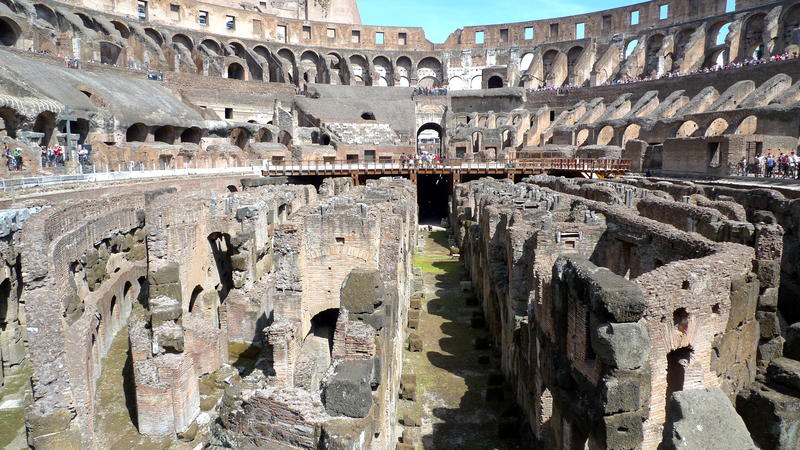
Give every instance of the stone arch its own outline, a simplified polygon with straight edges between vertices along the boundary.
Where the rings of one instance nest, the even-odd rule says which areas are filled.
[[[115,65],[117,64],[123,48],[118,45],[111,42],[105,41],[100,41],[100,55],[102,64]]]
[[[567,58],[565,54],[558,49],[550,49],[543,53],[542,62],[544,80],[545,80],[547,86],[554,87],[560,87],[564,82],[568,75]]]
[[[659,73],[663,71],[660,61],[661,61],[660,55],[664,40],[664,34],[656,33],[647,38],[645,49],[646,49],[645,72],[648,75]]]
[[[492,75],[487,81],[487,88],[489,89],[502,88],[504,84],[503,78],[498,75]]]
[[[278,135],[278,142],[287,146],[291,145],[292,138],[291,134],[285,130],[281,130]]]
[[[165,125],[158,128],[154,131],[154,141],[161,142],[169,144],[173,144],[175,140],[175,131],[174,127],[169,125]]]
[[[471,137],[472,147],[473,152],[477,152],[481,150],[483,142],[483,139],[482,132],[478,131],[474,131],[476,132],[473,132]]]
[[[529,52],[521,56],[519,68],[521,74],[525,72],[528,71],[534,59],[534,53]]]
[[[161,33],[155,29],[151,27],[147,27],[144,31],[146,36],[150,37],[160,48],[164,43],[164,39]]]
[[[676,133],[676,137],[691,137],[696,136],[696,134],[699,129],[699,125],[695,122],[691,120],[689,120],[682,123],[678,129]]]
[[[260,128],[257,132],[255,136],[255,142],[261,143],[270,142],[274,142],[274,136],[272,132],[267,128]]]
[[[250,132],[246,128],[238,127],[231,130],[230,137],[230,143],[244,150],[250,139]]]
[[[718,21],[709,26],[706,30],[707,36],[706,48],[709,48],[725,44],[730,31],[731,22],[727,21]]]
[[[614,137],[614,128],[610,125],[608,125],[603,127],[600,131],[597,136],[597,140],[596,141],[597,145],[610,145]]]
[[[450,78],[448,82],[448,88],[451,90],[461,90],[465,89],[465,86],[469,87],[468,86],[463,79],[459,76],[455,76],[451,78]]]
[[[368,74],[368,66],[367,59],[363,56],[359,54],[349,56],[350,70],[352,77],[352,84],[361,85],[366,85],[369,83]]]
[[[80,18],[85,28],[93,30],[97,31],[96,30],[96,24],[95,26],[94,20],[87,15],[81,12],[75,12],[74,14],[79,18]]]
[[[148,129],[146,125],[142,123],[136,123],[128,127],[126,131],[126,142],[145,142],[148,136]]]
[[[686,47],[691,39],[692,35],[695,33],[696,29],[692,27],[688,27],[681,30],[675,35],[674,44],[674,56],[676,62],[683,59],[685,55]]]
[[[740,53],[739,57],[744,59],[754,57],[764,57],[763,50],[765,43],[763,37],[765,26],[765,20],[766,14],[762,13],[756,13],[745,19],[740,40]],[[760,52],[760,55],[755,55]]]
[[[284,82],[295,83],[296,77],[296,59],[294,53],[289,49],[285,48],[281,48],[277,53],[283,67],[282,73]]]
[[[17,117],[16,113],[13,109],[7,108],[0,108],[0,136],[5,135],[10,136],[8,137],[16,138],[17,124]]]
[[[438,78],[433,77],[425,77],[419,80],[417,85],[420,87],[427,88],[436,88],[440,87]]]
[[[482,83],[482,75],[477,75],[470,80],[469,88],[472,89],[481,89]]]
[[[410,58],[406,56],[401,56],[396,60],[395,69],[396,74],[401,81],[404,77],[406,81],[411,80],[412,76],[413,66]],[[405,86],[411,85],[410,83]]]
[[[734,134],[739,135],[743,135],[756,134],[757,132],[758,119],[755,115],[751,115],[746,117],[740,122],[735,131]]]
[[[191,127],[186,129],[181,133],[180,140],[183,143],[189,143],[200,144],[201,138],[202,140],[203,130],[198,127]]]
[[[576,77],[577,79],[576,68],[578,62],[584,51],[584,47],[580,46],[574,46],[568,50],[567,55],[567,63],[568,79],[571,84],[577,84]]]
[[[719,136],[725,133],[729,126],[728,122],[723,118],[718,118],[711,122],[711,124],[706,128],[705,136],[709,137],[712,136]]]
[[[424,124],[417,129],[416,138],[417,150],[418,152],[427,151],[436,154],[443,155],[443,149],[444,131],[441,125],[433,122],[429,122]]]
[[[318,83],[321,81],[320,77],[321,73],[320,66],[320,57],[315,51],[307,50],[302,53],[300,58],[301,76],[305,83]]]
[[[713,50],[707,53],[706,58],[703,64],[703,68],[708,68],[712,67],[716,65],[725,65],[728,61],[728,54],[727,47],[721,47]]]
[[[54,28],[58,28],[58,19],[56,13],[49,6],[42,4],[38,3],[33,5],[36,13],[36,18],[45,22],[49,23]]]
[[[630,140],[639,138],[641,129],[641,126],[637,124],[631,124],[626,127],[622,137],[622,141],[621,145],[624,147],[626,143]]]
[[[21,33],[21,28],[17,22],[7,17],[0,17],[0,45],[10,47],[16,45]]]
[[[227,78],[241,80],[245,80],[245,71],[242,65],[237,62],[233,62],[228,66],[227,71]]]
[[[780,36],[779,36],[783,50],[791,53],[800,52],[800,46],[792,41],[792,31],[796,29],[800,28],[800,3],[796,3],[784,11],[781,21]]]
[[[588,140],[589,134],[589,130],[584,128],[584,129],[579,130],[576,134],[575,141],[575,145],[578,146],[582,146],[586,144]]]
[[[128,39],[130,35],[130,30],[128,26],[123,23],[119,21],[111,21],[111,23],[114,27],[120,34],[120,36],[124,39]]]
[[[246,59],[246,51],[245,46],[241,43],[237,41],[229,41],[227,49],[233,53],[228,56],[234,56],[242,59]]]
[[[343,62],[342,56],[336,52],[330,52],[324,57],[328,74],[328,83],[335,85],[346,84],[348,83],[347,70],[346,66]]]
[[[218,41],[210,38],[206,38],[201,41],[201,45],[210,53],[216,56],[222,56],[222,48]]]
[[[379,86],[388,86],[393,85],[394,76],[391,61],[386,57],[381,55],[374,58],[373,63],[374,70],[377,76],[377,81],[375,84]]]
[[[426,57],[421,59],[417,66],[417,76],[420,81],[419,85],[426,87],[438,87],[441,85],[442,75],[443,74],[441,61],[434,57]],[[427,78],[431,78],[436,81],[430,86],[424,86],[421,81]]]
[[[190,51],[194,49],[194,44],[191,38],[184,34],[177,34],[173,35],[172,40],[173,47],[176,48],[179,46],[181,46]]]
[[[41,138],[41,145],[50,145],[53,138],[53,133],[56,127],[56,115],[52,112],[48,111],[44,111],[36,117],[33,127],[33,132],[42,133],[45,135]]]

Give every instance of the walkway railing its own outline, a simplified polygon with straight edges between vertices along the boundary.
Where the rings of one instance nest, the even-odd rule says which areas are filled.
[[[557,170],[619,172],[630,170],[630,161],[617,159],[595,159],[540,158],[536,159],[517,159],[502,161],[479,161],[459,159],[446,159],[439,162],[411,161],[404,161],[399,159],[370,161],[337,160],[327,161],[296,161],[288,160],[267,162],[265,170],[271,173],[360,172],[386,172],[439,171],[479,172],[492,171],[510,171],[514,172],[540,170]]]

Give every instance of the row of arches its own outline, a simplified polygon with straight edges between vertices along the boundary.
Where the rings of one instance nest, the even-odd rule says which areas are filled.
[[[142,123],[134,123],[126,129],[125,142],[149,142],[152,135],[152,141],[171,145],[181,143],[201,144],[202,138],[206,136],[206,131],[198,127],[180,128],[169,125],[150,127]],[[287,146],[291,144],[292,140],[291,133],[281,129],[277,134],[268,128],[263,127],[254,132],[244,127],[236,127],[230,131],[228,138],[231,144],[243,149],[250,143],[280,143]]]

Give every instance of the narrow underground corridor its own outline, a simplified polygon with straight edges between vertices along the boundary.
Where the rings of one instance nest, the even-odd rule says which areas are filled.
[[[471,291],[462,289],[462,281],[467,280],[464,267],[456,257],[450,255],[447,230],[424,233],[425,246],[417,251],[414,261],[415,270],[422,272],[424,296],[420,303],[419,323],[416,329],[407,328],[408,341],[404,353],[404,382],[409,374],[415,375],[415,387],[412,400],[407,399],[407,391],[402,387],[398,413],[403,443],[413,444],[408,448],[443,449],[518,449],[531,447],[521,443],[519,431],[521,420],[511,392],[501,375],[499,354],[495,354],[489,345],[490,340],[477,299]],[[412,300],[411,318],[414,305]]]

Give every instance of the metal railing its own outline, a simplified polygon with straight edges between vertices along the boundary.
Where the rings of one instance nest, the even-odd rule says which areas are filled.
[[[313,161],[297,161],[291,160],[267,161],[265,169],[270,172],[304,173],[309,172],[374,172],[436,170],[449,171],[510,171],[543,170],[606,171],[630,171],[630,161],[615,159],[547,158],[536,159],[515,159],[503,161],[482,161],[458,159],[445,159],[438,162],[399,159],[358,161],[351,160]]]

